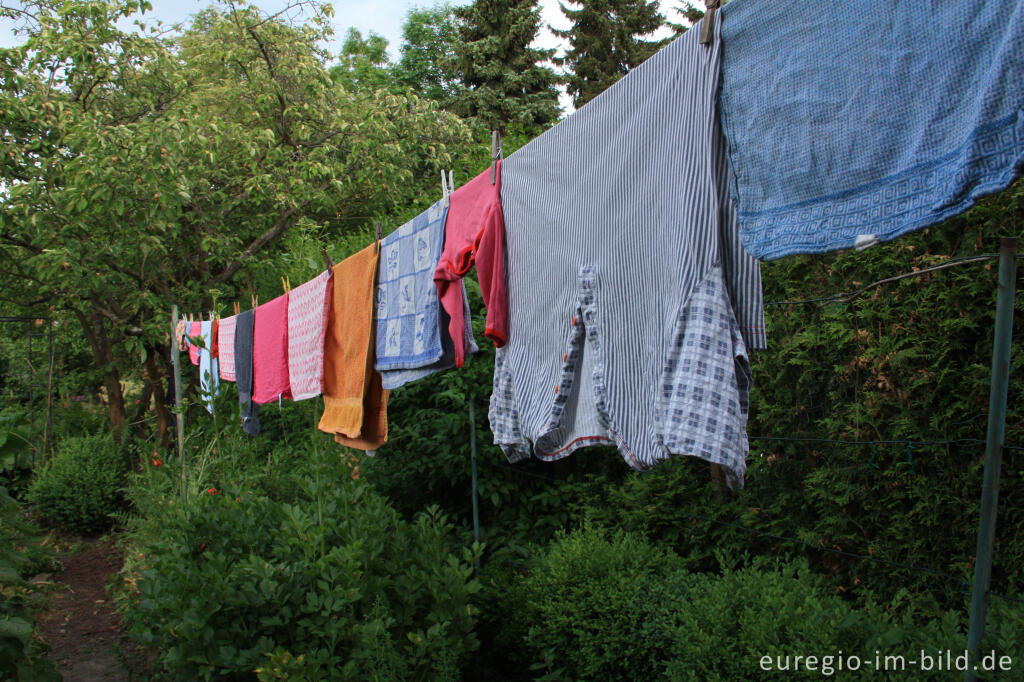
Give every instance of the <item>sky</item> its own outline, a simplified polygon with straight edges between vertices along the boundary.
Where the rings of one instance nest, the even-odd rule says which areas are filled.
[[[365,35],[372,31],[388,39],[390,56],[397,59],[401,36],[402,24],[408,11],[415,7],[428,7],[435,4],[434,0],[333,0],[334,13],[333,24],[335,33],[332,42],[326,45],[328,52],[335,55],[339,52],[348,28],[353,26]],[[166,25],[188,21],[191,15],[211,4],[209,0],[150,0],[154,9],[141,17],[148,24],[158,19]],[[559,9],[558,0],[541,0],[541,19],[543,26],[535,44],[543,48],[561,47],[561,42],[546,27],[547,23],[559,29],[568,28],[569,22]],[[15,22],[0,18],[0,47],[10,47],[21,42],[14,34]],[[255,0],[255,4],[268,14],[273,14],[294,3],[286,0]],[[678,3],[661,1],[661,10],[670,21],[677,22],[681,19],[673,7]],[[0,0],[0,5],[18,8],[22,6],[21,0]],[[468,0],[453,0],[452,5],[468,4]]]

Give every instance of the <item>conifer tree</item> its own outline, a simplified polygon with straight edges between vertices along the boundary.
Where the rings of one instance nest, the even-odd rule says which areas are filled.
[[[576,0],[572,5],[578,5],[580,9],[572,9],[560,2],[561,11],[573,22],[569,29],[552,31],[558,36],[568,40],[570,46],[565,56],[555,61],[567,69],[567,91],[573,98],[574,107],[579,108],[657,51],[666,42],[643,39],[664,25],[664,17],[659,13],[656,0]]]
[[[456,65],[465,88],[455,103],[456,112],[474,121],[478,130],[514,131],[529,134],[539,133],[556,120],[559,114],[557,83],[558,78],[553,69],[541,63],[551,59],[554,51],[530,47],[539,30],[540,20],[536,0],[476,0],[473,4],[455,9],[460,22],[459,31],[460,42],[456,45]]]

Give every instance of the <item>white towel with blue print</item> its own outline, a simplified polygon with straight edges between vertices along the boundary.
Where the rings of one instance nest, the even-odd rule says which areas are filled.
[[[393,389],[412,381],[454,366],[454,353],[448,333],[447,317],[439,304],[436,285],[433,276],[442,252],[447,209],[442,199],[382,240],[378,275],[375,368],[381,375],[384,389]],[[466,342],[472,353],[478,350],[468,324]]]
[[[754,257],[769,259],[800,253],[819,253],[889,240],[968,210],[979,196],[1006,188],[1021,171],[1024,160],[1024,4],[1019,0],[960,0],[954,3],[905,0],[866,4],[834,0],[799,5],[735,0],[721,9],[722,66],[720,99],[722,122],[728,144],[744,245]]]
[[[213,401],[219,391],[219,360],[211,355],[212,343],[212,321],[202,321],[201,326],[201,335],[203,344],[200,350],[200,361],[199,365],[200,377],[200,394],[208,412],[213,413]]]

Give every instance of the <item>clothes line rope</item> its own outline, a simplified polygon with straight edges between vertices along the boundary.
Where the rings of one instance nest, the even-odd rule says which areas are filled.
[[[986,261],[999,258],[999,254],[978,254],[980,255],[952,258],[937,265],[883,279],[854,290],[834,294],[826,297],[810,299],[767,302],[763,305],[768,306],[794,305],[816,303],[846,303],[878,286],[889,283],[957,266]],[[1018,259],[1024,256],[1018,255]]]

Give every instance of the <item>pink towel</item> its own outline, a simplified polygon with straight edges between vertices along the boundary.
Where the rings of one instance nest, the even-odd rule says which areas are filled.
[[[234,355],[234,341],[237,317],[235,316],[220,319],[218,344],[219,348],[219,373],[222,380],[235,382],[236,378]]]
[[[190,343],[189,348],[189,357],[192,364],[198,366],[200,358],[200,346],[195,342],[200,340],[202,336],[201,327],[201,322],[190,322],[188,334]]]
[[[253,401],[258,404],[264,404],[277,400],[279,396],[291,399],[288,366],[288,294],[286,293],[256,308],[255,313],[253,352]]]
[[[324,343],[328,308],[331,271],[324,271],[320,275],[291,291],[289,295],[287,316],[288,332],[288,365],[291,391],[294,400],[308,399],[322,394]]]

